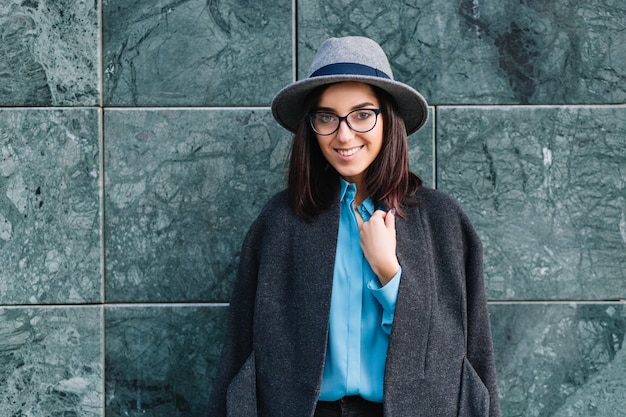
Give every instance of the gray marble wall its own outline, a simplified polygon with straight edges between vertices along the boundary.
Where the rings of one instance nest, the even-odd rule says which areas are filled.
[[[430,184],[460,199],[485,243],[485,268],[504,417],[626,416],[626,75],[626,4],[621,0],[555,1],[404,0],[391,2],[332,0],[3,0],[0,9],[0,416],[200,416],[207,400],[221,344],[228,299],[242,237],[266,199],[283,187],[290,136],[272,120],[268,106],[275,91],[303,74],[317,46],[328,36],[358,34],[375,38],[390,55],[396,77],[422,91],[431,104],[429,125],[411,138],[411,166]]]

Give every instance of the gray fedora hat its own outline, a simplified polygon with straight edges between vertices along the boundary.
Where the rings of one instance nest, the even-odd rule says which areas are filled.
[[[356,81],[366,83],[380,88],[390,94],[395,100],[399,111],[405,123],[408,135],[413,133],[423,126],[428,116],[428,106],[426,100],[413,88],[403,83],[394,80],[391,68],[385,52],[375,41],[365,37],[351,36],[352,37],[332,38],[325,41],[318,50],[308,71],[307,78],[293,83],[280,90],[274,98],[271,106],[273,115],[280,124],[290,131],[295,132],[303,116],[303,106],[305,97],[317,87],[328,84],[349,81]]]

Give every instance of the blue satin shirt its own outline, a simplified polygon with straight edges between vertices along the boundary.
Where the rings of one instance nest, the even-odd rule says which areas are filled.
[[[360,246],[360,238],[357,218],[353,209],[356,192],[356,185],[341,179],[341,197],[340,217],[331,301],[329,337],[322,383],[319,399],[325,401],[334,401],[348,395],[359,395],[368,401],[383,402],[383,384],[386,356],[401,275],[401,269],[383,288],[367,261]],[[368,222],[375,210],[373,202],[368,198],[357,208],[363,220]]]

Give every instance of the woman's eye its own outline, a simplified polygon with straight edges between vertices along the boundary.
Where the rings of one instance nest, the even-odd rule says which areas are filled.
[[[335,119],[337,117],[331,114],[318,114],[317,117],[318,121],[322,123],[330,123],[334,121]]]
[[[364,120],[370,117],[371,117],[371,112],[367,111],[360,111],[355,114],[355,118],[358,120]]]

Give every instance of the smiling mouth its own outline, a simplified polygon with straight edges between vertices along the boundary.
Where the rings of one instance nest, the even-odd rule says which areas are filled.
[[[348,149],[336,149],[336,152],[345,157],[351,156],[357,153],[363,146],[358,146],[360,147],[356,147]]]

